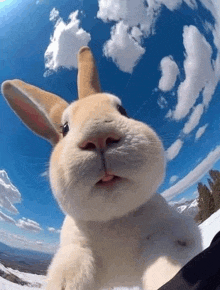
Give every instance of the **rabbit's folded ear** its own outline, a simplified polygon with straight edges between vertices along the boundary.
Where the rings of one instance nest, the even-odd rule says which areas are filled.
[[[88,96],[93,94],[100,93],[101,91],[99,80],[98,72],[96,66],[94,58],[89,47],[82,47],[79,52],[78,55],[78,77],[77,81],[78,89],[78,98],[80,99]]]
[[[2,92],[7,101],[11,107],[24,123],[34,132],[42,137],[47,139],[53,146],[60,140],[59,128],[61,124],[61,117],[64,110],[69,104],[61,98],[53,94],[43,90],[19,80],[10,80],[6,81],[2,84]]]

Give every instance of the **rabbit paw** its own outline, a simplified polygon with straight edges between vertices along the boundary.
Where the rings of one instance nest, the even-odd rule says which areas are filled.
[[[90,250],[86,248],[78,247],[74,245],[69,245],[59,249],[54,258],[49,268],[47,278],[47,283],[46,290],[75,290],[94,289],[94,281],[93,277],[94,271],[94,260],[92,254]]]

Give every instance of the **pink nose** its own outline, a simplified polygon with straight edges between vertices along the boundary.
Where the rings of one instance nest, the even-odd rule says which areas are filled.
[[[100,149],[104,149],[112,145],[113,144],[117,143],[120,141],[120,137],[118,135],[111,133],[113,134],[107,134],[95,137],[92,137],[87,140],[83,141],[79,146],[80,148],[85,150]]]

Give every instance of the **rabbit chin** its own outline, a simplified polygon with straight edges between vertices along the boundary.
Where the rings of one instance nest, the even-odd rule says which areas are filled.
[[[98,182],[92,185],[89,179],[87,184],[85,183],[73,183],[66,188],[52,183],[53,192],[63,212],[77,220],[92,221],[106,221],[123,216],[137,208],[148,201],[156,191],[163,178],[163,174],[159,172],[159,173],[155,179],[155,175],[149,178],[143,177],[133,180],[127,177],[117,177],[105,184]]]

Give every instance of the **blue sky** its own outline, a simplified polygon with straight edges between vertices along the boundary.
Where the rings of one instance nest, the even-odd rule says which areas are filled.
[[[129,115],[147,123],[155,129],[163,141],[167,158],[167,172],[165,180],[159,191],[169,200],[178,200],[182,198],[195,198],[198,180],[206,181],[206,173],[210,168],[220,169],[219,109],[220,111],[219,93],[220,63],[219,59],[220,39],[219,29],[220,23],[220,8],[205,0],[180,1],[170,0],[153,1],[147,6],[145,0],[123,1],[113,0],[109,1],[99,0],[76,1],[72,0],[59,1],[55,0],[6,0],[0,4],[0,83],[8,79],[18,78],[61,96],[69,102],[75,100],[77,96],[76,79],[77,73],[75,53],[81,45],[89,45],[94,53],[99,71],[103,91],[112,93],[120,97]],[[4,190],[0,190],[0,240],[19,247],[26,247],[46,251],[53,251],[58,242],[60,229],[64,217],[51,193],[47,176],[48,162],[51,150],[50,144],[36,136],[25,127],[11,110],[1,95],[0,100],[1,113],[0,118],[0,184]],[[10,181],[22,195],[19,203],[13,203],[8,196],[7,188],[11,189]],[[1,199],[8,198],[18,212],[14,214]],[[9,187],[5,186],[5,171],[7,174]]]

